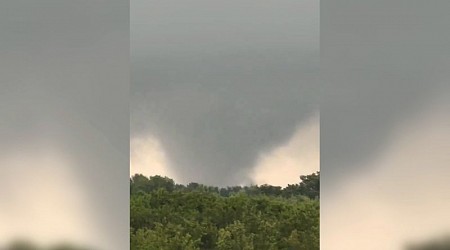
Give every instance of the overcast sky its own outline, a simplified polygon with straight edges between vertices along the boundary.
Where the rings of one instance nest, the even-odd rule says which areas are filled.
[[[217,1],[198,0],[189,2],[179,0],[159,1],[137,0],[131,2],[131,51],[132,55],[131,118],[131,171],[149,174],[166,174],[178,181],[187,182],[193,181],[216,185],[233,185],[254,182],[265,182],[283,184],[298,182],[300,173],[309,174],[318,169],[318,100],[319,88],[317,83],[319,56],[319,2],[315,0],[287,1],[245,0]],[[261,176],[261,171],[272,171],[287,161],[292,162],[289,172],[282,181]],[[294,149],[284,150],[283,154],[275,153],[292,144]],[[268,160],[266,155],[271,155],[277,159]],[[312,122],[317,129],[309,129]],[[259,173],[252,173],[255,166]],[[303,159],[313,159],[306,163]],[[305,156],[299,156],[301,150]]]

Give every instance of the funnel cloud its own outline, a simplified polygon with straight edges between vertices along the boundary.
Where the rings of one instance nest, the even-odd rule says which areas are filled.
[[[138,138],[155,138],[164,150],[170,169],[181,182],[198,182],[217,185],[233,185],[251,182],[250,174],[259,156],[289,141],[299,127],[318,111],[318,100],[319,90],[317,79],[319,64],[319,2],[314,0],[290,1],[262,1],[248,0],[211,2],[201,0],[188,2],[182,1],[148,1],[138,0],[131,3],[131,35],[132,69],[131,104],[131,140]]]

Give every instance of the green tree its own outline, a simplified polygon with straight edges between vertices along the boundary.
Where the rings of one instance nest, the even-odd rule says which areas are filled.
[[[192,183],[186,186],[174,182],[166,177],[147,177],[140,175],[134,176],[130,181],[131,196],[130,201],[130,217],[131,250],[166,249],[238,249],[263,249],[272,250],[276,249],[315,250],[319,249],[319,200],[311,199],[305,195],[315,197],[318,187],[318,173],[302,178],[302,183],[290,185],[286,188],[268,185],[244,187],[237,186],[224,188],[207,186],[197,183]]]
[[[311,198],[311,199],[315,199],[320,197],[320,172],[318,172],[313,174],[304,176],[300,176],[301,182],[299,186],[300,192],[302,194]]]
[[[253,234],[247,234],[245,228],[244,223],[243,225],[240,221],[236,221],[224,228],[219,230],[219,234],[217,246],[217,250],[254,250],[253,243]]]

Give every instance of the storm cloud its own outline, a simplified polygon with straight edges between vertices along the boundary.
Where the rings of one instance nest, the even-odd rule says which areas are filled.
[[[319,85],[317,81],[319,66],[319,2],[314,0],[290,1],[163,1],[151,1],[135,0],[131,6],[131,35],[132,69],[131,105],[131,138],[153,137],[157,139],[166,153],[171,169],[181,181],[195,181],[217,185],[231,185],[250,181],[249,174],[259,155],[289,141],[300,125],[318,112]]]

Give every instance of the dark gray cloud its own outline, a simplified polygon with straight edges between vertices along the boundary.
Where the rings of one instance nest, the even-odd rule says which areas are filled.
[[[449,93],[449,47],[450,35],[446,31],[450,18],[445,13],[449,6],[447,2],[439,1],[443,6],[437,8],[430,4],[419,1],[402,1],[342,1],[326,2],[322,7],[321,34],[321,62],[324,90],[321,102],[321,160],[324,182],[333,190],[332,185],[349,178],[362,169],[358,167],[362,163],[377,157],[378,152],[382,149],[396,124],[416,113],[435,98],[437,94]]]
[[[317,82],[319,55],[319,1],[306,0],[302,1],[190,1],[139,1],[132,2],[131,36],[132,49],[131,128],[133,137],[152,135],[158,138],[166,151],[173,167],[179,178],[184,181],[198,181],[218,185],[229,185],[249,181],[246,173],[253,165],[258,155],[288,140],[300,123],[317,111],[319,90]]]
[[[45,0],[41,1],[20,0],[16,1],[2,1],[0,9],[0,73],[1,77],[0,106],[0,150],[3,156],[2,161],[10,155],[22,152],[23,159],[32,156],[26,153],[43,148],[54,148],[69,158],[73,166],[70,170],[73,174],[71,183],[75,183],[83,192],[91,209],[78,217],[78,221],[91,220],[98,233],[96,241],[85,243],[102,246],[106,249],[125,249],[128,245],[128,202],[129,108],[128,101],[129,83],[129,22],[128,3],[124,1],[81,0],[77,1]],[[30,176],[41,167],[37,161],[36,165],[28,166]],[[14,189],[20,186],[16,183],[12,186],[4,186],[2,190]],[[3,165],[1,170],[9,172],[12,166]],[[64,190],[65,186],[54,186],[55,190]],[[81,232],[92,229],[76,228]],[[27,204],[14,204],[20,208]],[[45,201],[45,194],[32,194],[42,196]]]

